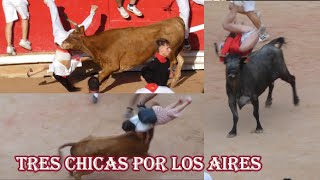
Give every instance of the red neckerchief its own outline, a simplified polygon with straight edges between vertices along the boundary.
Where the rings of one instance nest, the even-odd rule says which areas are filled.
[[[157,52],[156,51],[155,56],[161,63],[166,63],[167,62],[167,58],[161,55]]]
[[[69,51],[64,49],[60,48],[61,47],[57,45],[56,47],[57,49],[58,50],[62,52],[69,53]]]
[[[149,83],[144,87],[153,93],[157,90],[158,86],[157,84],[153,83]]]

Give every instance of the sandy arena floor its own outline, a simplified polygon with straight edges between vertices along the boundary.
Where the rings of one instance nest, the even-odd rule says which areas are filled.
[[[205,155],[207,159],[212,155],[258,155],[262,156],[263,169],[258,173],[242,172],[209,172],[217,180],[247,180],[251,179],[280,180],[286,177],[290,177],[294,180],[306,179],[311,180],[319,179],[318,170],[320,146],[320,135],[318,131],[320,127],[320,97],[316,94],[320,86],[319,72],[320,68],[320,62],[318,57],[320,32],[319,31],[320,2],[296,2],[284,1],[280,2],[274,1],[267,2],[257,1],[255,6],[262,14],[262,20],[272,38],[284,36],[288,43],[283,48],[286,63],[291,73],[296,76],[297,90],[301,101],[299,107],[294,107],[292,100],[292,91],[290,85],[280,80],[276,81],[273,93],[273,104],[269,110],[264,107],[266,92],[260,98],[260,118],[264,132],[258,135],[250,133],[256,126],[255,120],[252,114],[253,110],[252,105],[247,105],[239,113],[238,136],[232,139],[225,138],[227,134],[232,128],[232,115],[227,102],[227,97],[225,88],[224,65],[220,63],[214,53],[213,43],[224,41],[227,32],[223,30],[221,25],[224,17],[228,12],[228,2],[205,2],[205,61],[206,73],[205,90],[206,100],[210,105],[205,106],[206,116],[204,129],[205,133]],[[243,16],[238,19],[244,19],[249,24],[248,18]]]
[[[52,77],[43,78],[44,75],[49,75],[51,74],[41,73],[30,78],[27,77],[26,73],[30,67],[37,70],[42,64],[33,64],[31,65],[22,65],[4,66],[0,66],[0,84],[6,84],[0,87],[0,93],[68,93],[68,91],[58,82]],[[144,83],[140,79],[140,73],[138,72],[128,71],[130,72],[125,72],[113,74],[108,80],[103,83],[100,87],[101,92],[112,93],[134,93],[138,89],[144,87]],[[191,70],[189,71],[183,71],[178,83],[173,89],[174,92],[179,93],[202,93],[204,85],[204,70]],[[76,87],[80,87],[82,89],[78,93],[88,93],[87,81],[94,70],[98,72],[98,66],[91,62],[84,62],[83,67],[76,69],[70,77],[70,81],[73,82]],[[172,83],[170,79],[168,83]]]
[[[2,94],[0,104],[2,108],[0,130],[1,142],[0,157],[0,179],[72,179],[67,171],[63,168],[58,172],[54,173],[42,172],[35,173],[31,172],[17,172],[18,165],[14,158],[15,155],[57,155],[57,148],[61,145],[68,142],[78,141],[90,135],[99,136],[111,136],[123,133],[121,126],[123,120],[123,115],[132,95],[116,95],[102,94],[99,104],[92,104],[89,99],[89,96],[82,94],[47,94],[35,95],[31,94],[9,95]],[[203,155],[203,121],[204,117],[201,105],[203,99],[203,95],[192,95],[193,101],[185,110],[182,116],[174,121],[165,125],[156,127],[154,137],[149,152],[152,156],[162,155],[168,157],[175,154],[179,157],[186,155]],[[84,179],[201,179],[203,175],[195,172],[175,173],[168,171],[164,173],[160,172],[134,172],[131,170],[127,172],[108,172],[94,173],[83,178]],[[159,95],[154,100],[165,106],[178,99],[181,96],[163,96]]]

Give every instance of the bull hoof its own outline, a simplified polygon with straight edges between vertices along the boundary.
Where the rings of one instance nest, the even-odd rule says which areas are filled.
[[[227,136],[227,138],[233,138],[234,137],[238,135],[235,133],[229,133]]]
[[[295,98],[294,99],[294,105],[297,106],[298,106],[300,101],[298,97],[297,97]]]
[[[256,134],[260,134],[263,133],[263,129],[256,129],[255,132]]]
[[[272,101],[271,100],[267,100],[265,103],[265,107],[270,108],[272,104]]]

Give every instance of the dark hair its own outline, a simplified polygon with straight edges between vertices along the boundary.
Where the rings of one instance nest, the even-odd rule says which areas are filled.
[[[167,39],[163,38],[158,38],[160,39],[156,40],[157,49],[159,50],[159,47],[165,45],[170,45],[170,43]]]
[[[132,131],[134,132],[136,127],[131,121],[127,120],[122,123],[122,128],[125,132]]]
[[[88,81],[89,90],[92,91],[99,91],[99,87],[100,83],[99,85],[99,79],[96,77],[90,77]]]
[[[144,66],[141,70],[141,76],[145,79],[147,83],[155,83],[154,79],[153,78],[153,73],[151,69],[147,66],[145,68]]]

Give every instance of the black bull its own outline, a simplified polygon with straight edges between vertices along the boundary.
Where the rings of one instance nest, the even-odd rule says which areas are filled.
[[[299,105],[299,99],[296,90],[295,76],[291,75],[286,66],[281,48],[285,41],[283,37],[280,37],[263,46],[260,50],[252,53],[247,57],[242,57],[237,54],[229,54],[225,56],[224,62],[226,65],[226,88],[229,106],[233,115],[233,126],[227,137],[233,137],[237,135],[237,124],[238,120],[237,103],[240,109],[245,105],[249,103],[253,104],[253,113],[257,124],[255,132],[258,133],[264,132],[259,119],[259,102],[258,98],[269,86],[269,92],[265,104],[268,108],[272,103],[272,93],[274,86],[274,81],[279,78],[291,85],[293,93],[293,101],[295,105]],[[244,61],[248,58],[249,61],[245,65]]]

